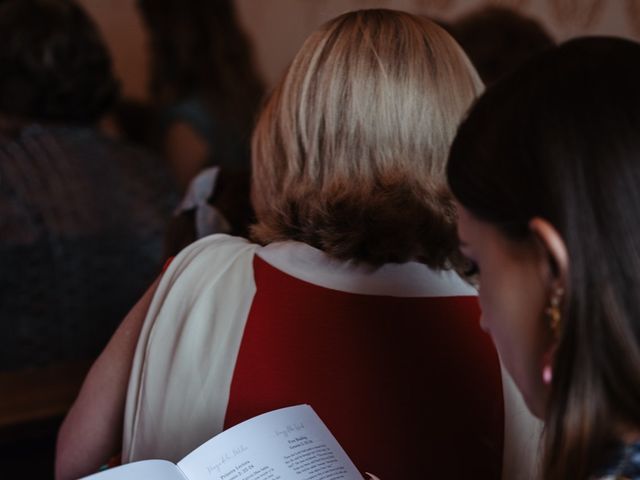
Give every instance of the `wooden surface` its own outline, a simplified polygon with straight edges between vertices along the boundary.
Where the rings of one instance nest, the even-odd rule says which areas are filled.
[[[19,432],[21,426],[51,421],[63,417],[74,400],[91,364],[90,360],[57,364],[45,367],[7,372],[0,372],[0,441],[5,433],[11,432],[12,437]]]
[[[53,479],[56,436],[61,422],[76,396],[92,361],[79,361],[57,364],[45,367],[9,372],[0,372],[0,467],[2,471],[0,478],[16,478],[46,480]]]

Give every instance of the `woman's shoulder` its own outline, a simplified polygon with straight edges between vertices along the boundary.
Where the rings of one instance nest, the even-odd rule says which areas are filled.
[[[228,266],[242,258],[253,257],[254,253],[259,246],[244,238],[225,234],[213,234],[200,239],[183,249],[173,260],[165,272],[165,276],[172,276],[181,275],[187,272],[204,272],[211,274],[224,266]]]

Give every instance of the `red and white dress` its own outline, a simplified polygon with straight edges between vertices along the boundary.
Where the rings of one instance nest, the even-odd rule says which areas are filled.
[[[176,461],[224,429],[265,411],[306,402],[315,409],[358,467],[385,480],[420,478],[506,479],[506,471],[525,470],[525,474],[508,478],[528,478],[530,445],[538,436],[502,373],[496,351],[478,323],[479,311],[474,290],[451,271],[434,271],[419,263],[389,264],[378,269],[333,259],[304,243],[284,242],[262,247],[234,237],[214,234],[195,243],[177,256],[163,276],[142,329],[130,379],[124,423],[123,462],[157,457]]]

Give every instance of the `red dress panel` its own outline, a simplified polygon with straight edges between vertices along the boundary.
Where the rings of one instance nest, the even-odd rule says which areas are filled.
[[[501,478],[504,422],[503,396],[499,360],[490,339],[479,327],[479,308],[475,296],[414,298],[367,295],[342,292],[315,285],[288,275],[255,256],[254,261],[256,292],[250,311],[233,375],[225,422],[225,429],[263,412],[290,405],[308,403],[314,408],[361,471],[371,472],[384,480],[429,478],[452,478],[497,479]]]

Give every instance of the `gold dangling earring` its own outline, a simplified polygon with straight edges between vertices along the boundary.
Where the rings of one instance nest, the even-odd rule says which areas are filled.
[[[554,342],[558,340],[560,333],[561,314],[560,309],[560,304],[564,291],[561,287],[557,287],[553,292],[549,300],[549,306],[544,310],[548,320],[549,329],[551,330]],[[555,347],[553,347],[550,351],[545,354],[544,359],[542,373],[542,377],[544,385],[550,385],[552,381],[553,375],[552,366]]]
[[[561,319],[560,305],[563,294],[564,296],[564,291],[561,287],[557,287],[553,292],[551,296],[549,302],[549,306],[545,310],[549,323],[549,327],[555,339],[559,338],[559,334]]]

